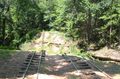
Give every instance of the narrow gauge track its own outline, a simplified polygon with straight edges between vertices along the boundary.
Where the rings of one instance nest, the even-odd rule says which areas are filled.
[[[70,62],[76,70],[76,69],[77,73],[83,73],[83,72],[81,71],[82,69],[91,69],[94,68],[96,69],[102,73],[107,77],[107,79],[112,79],[113,78],[106,73],[101,69],[97,66],[95,64],[84,58],[80,58],[80,59],[78,59],[79,61],[81,61],[79,65],[80,67],[79,67],[75,64],[75,61],[77,61],[77,60],[73,60],[65,53],[61,55],[65,58],[66,61]],[[94,75],[95,73],[90,71],[90,72],[84,73],[88,75]],[[81,70],[80,69],[81,69]]]
[[[112,77],[105,72],[96,65],[90,61],[89,60],[85,59],[82,60],[85,60],[87,63],[88,60],[88,65],[89,64],[102,73],[109,79],[112,79]]]
[[[38,54],[34,52],[34,53],[28,55],[25,61],[23,64],[20,71],[19,71],[19,73],[18,73],[17,77],[23,77],[21,79],[25,79],[26,76],[27,76],[28,73],[35,71],[34,73],[36,72],[37,73],[37,76],[36,79],[38,79],[39,76],[39,72],[40,72],[40,67],[43,61],[45,60],[45,51],[43,50],[41,51],[41,54]],[[36,71],[35,70],[36,70]]]

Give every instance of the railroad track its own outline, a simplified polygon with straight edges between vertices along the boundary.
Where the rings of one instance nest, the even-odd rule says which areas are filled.
[[[107,79],[112,79],[113,78],[103,71],[102,69],[99,68],[98,66],[96,66],[96,65],[88,60],[83,58],[79,58],[79,59],[71,59],[66,53],[62,54],[63,57],[64,57],[64,59],[68,62],[71,63],[77,72],[77,73],[82,73],[86,75],[96,75],[96,73],[92,71],[95,69],[101,72],[102,73],[106,76]],[[79,64],[78,63],[76,64],[77,61],[80,61]],[[89,70],[86,73],[85,70]],[[95,78],[95,79],[101,79],[101,78]],[[82,71],[82,70],[84,70]],[[83,71],[84,71],[84,72]]]
[[[41,67],[41,64],[44,64],[41,62],[44,62],[45,58],[45,52],[43,49],[40,54],[39,54],[35,52],[32,53],[27,56],[23,64],[21,65],[20,70],[17,75],[17,76],[15,75],[14,79],[16,79],[16,77],[22,79],[26,79],[27,75],[32,74],[36,74],[35,78],[33,79],[39,79],[39,74],[41,70],[40,71]],[[70,63],[73,69],[74,69],[78,72],[75,72],[79,74],[77,75],[81,75],[83,74],[92,76],[96,76],[96,73],[92,70],[95,69],[96,69],[105,75],[107,78],[99,78],[101,77],[95,78],[79,78],[82,79],[112,79],[109,75],[102,70],[93,63],[86,59],[80,58],[74,57],[76,58],[71,57],[66,54],[61,55],[64,57],[65,61],[66,62]]]
[[[42,49],[41,54],[38,54],[35,52],[28,55],[25,61],[22,65],[18,74],[17,73],[17,77],[20,77],[21,79],[25,79],[26,76],[31,73],[37,73],[37,75],[36,79],[38,79],[40,70],[40,65],[41,67],[42,62],[44,62],[45,58],[45,51],[43,50]]]

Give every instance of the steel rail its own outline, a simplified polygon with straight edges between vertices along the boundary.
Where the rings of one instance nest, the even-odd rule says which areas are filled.
[[[25,79],[25,77],[29,68],[33,58],[35,55],[35,53],[32,54],[34,55],[32,55],[28,64],[24,73],[22,77],[22,79]]]
[[[68,59],[68,61],[69,59],[71,63],[78,73],[80,72],[80,71],[74,63],[71,58],[68,58],[68,57],[65,53],[64,56],[66,56]]]
[[[96,65],[91,62],[87,59],[83,58],[83,60],[84,60],[89,64],[97,69],[110,79],[112,79],[112,77],[110,76],[105,72]],[[88,63],[88,61],[89,61],[89,62]]]
[[[103,71],[102,69],[99,68],[98,66],[94,64],[87,59],[84,58],[82,58],[82,61],[86,61],[86,63],[90,64],[93,67],[97,69],[104,74],[106,77],[108,77],[109,79],[112,79],[112,77],[107,74],[106,72]],[[77,67],[75,66],[74,62],[72,61],[72,59],[68,58],[68,56],[66,54],[62,54],[67,57],[67,58],[69,59],[73,66],[74,66],[74,67],[77,70],[77,72],[80,72]],[[89,62],[88,61],[89,61]]]
[[[89,63],[96,68],[105,75],[110,79],[112,79],[112,77],[110,76],[105,72],[96,65],[89,61],[88,63]]]
[[[41,55],[40,56],[40,58],[38,63],[37,74],[37,79],[39,79],[39,78],[40,66],[42,61],[43,51]]]

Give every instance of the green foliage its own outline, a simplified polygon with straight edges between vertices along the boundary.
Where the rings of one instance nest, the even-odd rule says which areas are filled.
[[[44,28],[42,27],[41,27],[44,22],[42,19],[43,19],[43,14],[40,10],[37,5],[35,7],[35,2],[33,2],[30,0],[19,0],[21,1],[17,0],[5,0],[7,1],[1,0],[0,3],[3,7],[0,7],[0,9],[2,9],[1,13],[0,14],[1,18],[0,16],[0,39],[1,39],[0,41],[2,42],[1,45],[6,45],[15,47],[15,48],[19,46],[21,43],[27,41],[25,40],[30,40],[34,35],[34,33],[35,35],[37,31],[38,32],[37,28],[38,29],[42,30]]]
[[[119,12],[120,10],[120,1],[116,0],[115,0],[113,1],[112,2],[107,11],[104,12],[100,18],[100,19],[104,21],[104,22],[101,27],[100,27],[98,32],[102,35],[102,38],[100,39],[103,39],[107,42],[105,43],[109,43],[112,44],[113,42],[113,44],[120,41],[119,40],[118,37],[119,39],[120,29],[119,30],[120,22],[120,16],[119,18],[120,14]]]
[[[73,55],[83,58],[92,58],[91,54],[86,52],[84,49],[78,49],[76,45],[71,45],[69,48],[69,52]]]
[[[16,49],[14,47],[10,46],[0,46],[0,49],[7,49],[11,50]]]
[[[15,51],[10,50],[6,50],[0,49],[0,59],[4,59],[5,61],[6,58],[10,58],[11,55],[15,53]]]
[[[60,31],[65,33],[65,35],[70,37],[74,40],[76,40],[80,41],[80,40],[84,41],[88,43],[87,45],[91,44],[89,43],[94,43],[98,46],[109,45],[120,42],[120,27],[119,29],[120,23],[120,1],[118,0],[0,0],[0,44],[4,46],[6,45],[8,46],[12,46],[19,47],[20,44],[28,40],[32,39],[32,37],[36,34],[38,29],[41,31],[44,30],[51,30]]]

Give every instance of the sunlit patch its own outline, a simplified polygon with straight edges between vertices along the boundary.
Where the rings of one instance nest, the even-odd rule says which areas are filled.
[[[24,79],[68,79],[64,76],[59,76],[53,75],[43,74],[37,73],[39,74],[35,73],[37,74],[29,75]],[[16,78],[19,79],[23,79],[21,78]]]
[[[57,62],[55,63],[65,61],[65,59],[61,59],[54,62]]]
[[[57,71],[64,66],[58,66],[60,65],[56,66],[53,67],[55,71]]]
[[[53,71],[53,68],[49,67],[44,68],[47,69],[49,71]]]
[[[64,62],[59,62],[59,64],[55,66],[53,66],[54,70],[57,71],[62,68],[68,65],[70,63]]]
[[[108,67],[108,65],[104,65],[104,67]]]
[[[106,75],[98,71],[95,71],[95,75],[96,74],[100,76],[106,77]]]
[[[115,74],[112,79],[120,79],[120,74]]]
[[[71,75],[78,76],[82,75],[82,74],[80,70],[75,71],[77,70],[75,70],[71,72],[67,72],[66,75]]]
[[[66,62],[64,62],[60,64],[64,65],[63,66],[70,64]]]

